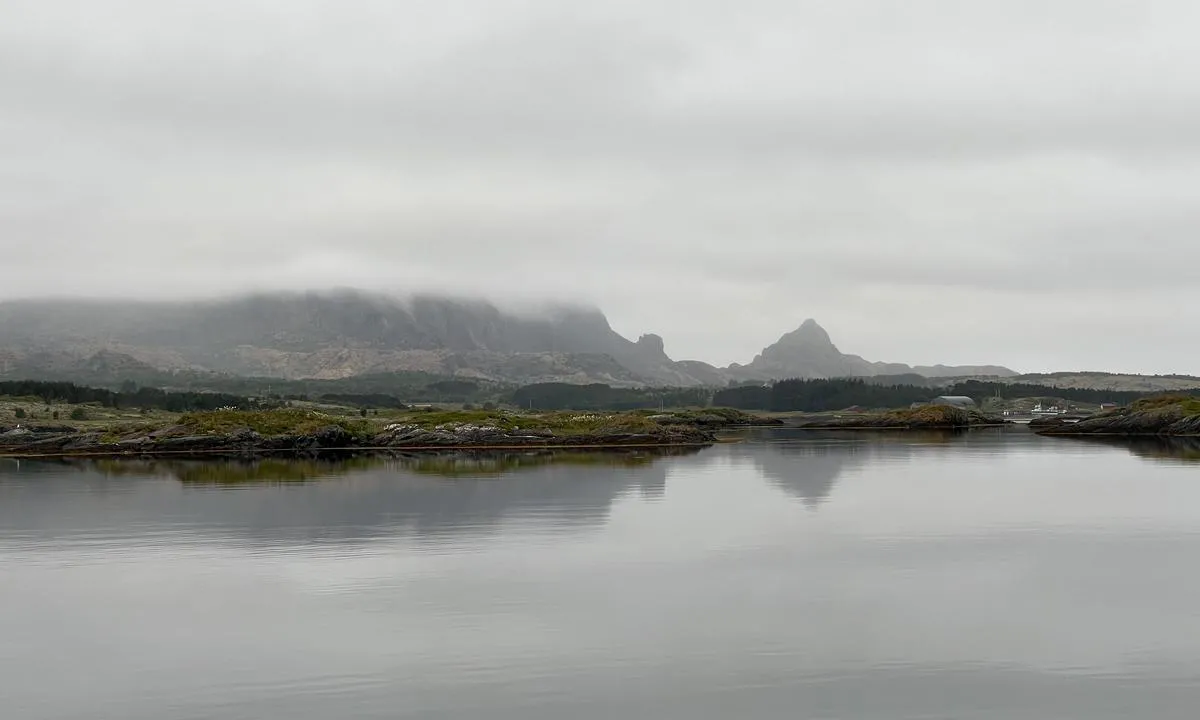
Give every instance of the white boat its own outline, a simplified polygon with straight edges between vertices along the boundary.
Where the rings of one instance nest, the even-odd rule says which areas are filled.
[[[1066,414],[1067,410],[1065,409],[1061,409],[1056,404],[1045,409],[1042,404],[1038,403],[1031,412],[1032,415],[1037,416],[1053,416]]]

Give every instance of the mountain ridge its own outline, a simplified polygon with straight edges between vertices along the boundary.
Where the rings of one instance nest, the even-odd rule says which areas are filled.
[[[633,342],[617,333],[599,308],[567,304],[545,305],[525,312],[505,309],[485,300],[431,295],[395,296],[344,290],[331,292],[263,293],[201,302],[55,299],[0,302],[0,376],[27,373],[40,368],[95,363],[97,354],[107,365],[136,364],[165,371],[202,371],[236,375],[326,379],[389,371],[415,371],[520,383],[552,381],[622,385],[694,386],[791,377],[865,376],[914,372],[932,377],[981,374],[1016,375],[1000,366],[949,367],[875,363],[839,351],[823,327],[811,318],[764,349],[751,363],[720,368],[697,360],[676,361],[666,354],[663,337],[648,332]]]

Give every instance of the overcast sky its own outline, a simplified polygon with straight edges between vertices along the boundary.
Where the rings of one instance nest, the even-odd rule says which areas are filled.
[[[672,357],[742,363],[810,315],[823,323],[843,351],[898,363],[1002,363],[1026,371],[1085,368],[1200,374],[1200,2],[1178,1],[1046,0],[604,0],[205,0],[0,0],[0,297],[55,295],[201,296],[253,289],[356,286],[399,293],[431,289],[492,297],[550,297],[595,302],[624,335],[660,332]]]

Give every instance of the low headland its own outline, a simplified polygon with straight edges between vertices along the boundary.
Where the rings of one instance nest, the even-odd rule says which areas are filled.
[[[252,457],[273,456],[306,458],[406,451],[468,449],[527,449],[550,448],[576,449],[701,446],[716,443],[718,430],[770,422],[741,411],[718,408],[654,413],[641,411],[611,413],[479,411],[409,411],[382,419],[340,416],[309,409],[283,408],[251,411],[232,409],[187,413],[165,421],[67,424],[36,423],[0,426],[0,457]]]
[[[1177,437],[1200,436],[1200,398],[1187,395],[1163,395],[1137,400],[1128,406],[1115,409],[1072,422],[1061,418],[1038,419],[1030,423],[1031,427],[1041,435],[1054,436],[1141,436]]]

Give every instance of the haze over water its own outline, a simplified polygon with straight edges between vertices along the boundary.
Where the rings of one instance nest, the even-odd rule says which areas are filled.
[[[753,433],[746,441],[668,457],[614,456],[480,460],[441,458],[332,465],[285,463],[245,466],[118,463],[72,466],[0,460],[0,715],[7,719],[354,718],[919,718],[1192,718],[1200,704],[1200,469],[1179,450],[1047,440],[1018,429],[958,436]]]

